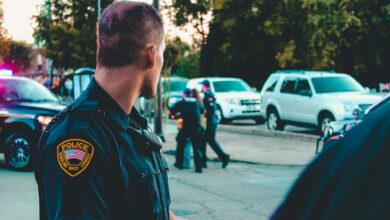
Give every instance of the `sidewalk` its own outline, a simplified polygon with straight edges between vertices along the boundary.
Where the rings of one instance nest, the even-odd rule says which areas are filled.
[[[301,138],[300,134],[298,138],[292,138],[291,134],[285,137],[282,135],[277,134],[263,135],[263,132],[255,132],[251,133],[249,128],[238,127],[238,128],[232,127],[228,129],[222,128],[217,132],[217,140],[220,144],[226,153],[230,154],[232,162],[239,162],[270,165],[287,165],[291,166],[298,165],[298,166],[307,165],[315,156],[315,150],[316,140],[315,136]],[[163,148],[163,152],[170,154],[175,154],[176,144],[175,138],[177,130],[175,123],[163,121],[164,134],[166,141]],[[208,158],[212,160],[218,160],[216,155],[208,146],[207,151]]]

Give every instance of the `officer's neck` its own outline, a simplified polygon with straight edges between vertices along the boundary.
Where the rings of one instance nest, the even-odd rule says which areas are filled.
[[[127,114],[129,114],[135,102],[138,98],[140,94],[142,83],[142,79],[141,75],[135,69],[130,66],[123,67],[119,68],[106,68],[97,66],[96,70],[95,77],[96,82],[101,86],[103,90],[109,94],[120,106]]]

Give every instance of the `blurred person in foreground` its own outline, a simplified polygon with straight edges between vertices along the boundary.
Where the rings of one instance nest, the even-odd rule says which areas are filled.
[[[99,22],[97,53],[97,65],[95,75],[85,92],[68,107],[53,119],[41,137],[37,154],[35,173],[39,191],[40,219],[137,219],[166,220],[175,218],[170,209],[170,199],[167,176],[168,166],[160,151],[162,146],[161,140],[147,127],[147,120],[141,116],[132,105],[140,95],[149,98],[155,96],[158,81],[163,64],[163,55],[165,48],[165,39],[162,19],[150,4],[127,1],[113,3],[105,9]]]
[[[176,140],[177,140],[176,161],[174,165],[176,167],[179,169],[183,169],[183,163],[184,151],[188,138],[190,138],[193,149],[195,169],[195,172],[202,173],[202,167],[201,162],[202,158],[202,154],[200,149],[201,145],[201,137],[202,133],[201,122],[201,115],[204,111],[204,108],[201,103],[197,101],[194,97],[191,97],[192,93],[190,89],[186,88],[184,91],[184,95],[182,99],[173,106],[170,110],[171,114],[175,115],[179,114],[183,121],[182,127],[179,131]]]
[[[216,99],[214,94],[211,90],[210,84],[209,80],[204,80],[202,83],[202,91],[204,92],[203,103],[205,107],[206,111],[205,115],[206,117],[205,141],[203,141],[202,148],[203,155],[202,162],[202,167],[207,167],[207,156],[206,152],[207,142],[217,155],[222,162],[222,168],[226,168],[230,160],[230,155],[224,152],[219,144],[216,140],[216,132],[218,123],[218,119],[215,113],[216,109]]]
[[[363,121],[347,133],[345,137],[334,143],[321,153],[317,159],[310,164],[302,174],[284,201],[270,219],[355,219],[390,219],[390,142],[390,102],[388,101],[380,105],[367,115]]]

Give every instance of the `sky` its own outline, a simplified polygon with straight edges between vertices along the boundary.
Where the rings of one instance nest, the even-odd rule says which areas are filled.
[[[2,0],[3,2],[4,26],[7,30],[12,39],[20,41],[24,41],[28,43],[33,43],[33,37],[32,37],[34,25],[33,21],[32,16],[38,14],[39,9],[38,5],[41,5],[45,0]],[[187,28],[186,31],[175,28],[169,22],[166,18],[165,20],[166,27],[165,28],[168,35],[173,36],[179,36],[187,42],[191,43],[191,33],[192,31]],[[137,0],[151,4],[153,0]]]

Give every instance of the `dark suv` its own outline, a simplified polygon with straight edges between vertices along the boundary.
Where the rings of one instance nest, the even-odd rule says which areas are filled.
[[[22,77],[0,76],[0,152],[4,153],[5,161],[9,167],[18,170],[24,170],[32,167],[33,159],[39,137],[45,127],[57,113],[64,109],[67,106],[45,87],[34,80]]]

